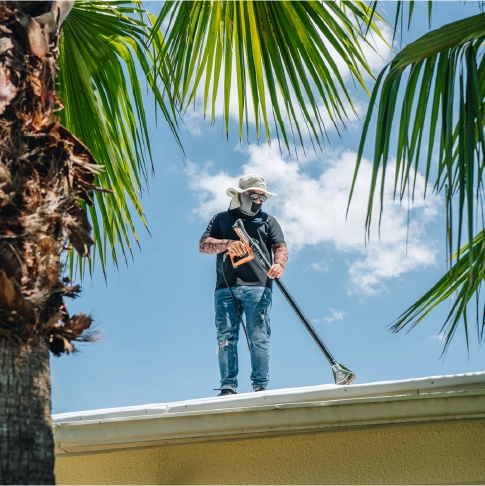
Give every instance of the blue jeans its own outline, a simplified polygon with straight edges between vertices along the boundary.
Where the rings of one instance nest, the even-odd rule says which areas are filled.
[[[272,303],[272,293],[269,288],[260,286],[235,286],[231,289],[241,316],[245,315],[246,327],[249,336],[252,372],[250,378],[254,389],[267,387],[269,380],[269,354],[270,322],[269,315]],[[236,391],[238,384],[237,378],[238,372],[238,353],[237,349],[240,325],[240,319],[228,288],[222,288],[215,291],[215,320],[218,343],[218,356],[221,379],[221,389],[229,388]]]

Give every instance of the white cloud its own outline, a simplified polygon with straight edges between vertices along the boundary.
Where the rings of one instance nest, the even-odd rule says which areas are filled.
[[[312,269],[322,273],[325,273],[329,271],[329,264],[327,260],[323,260],[315,262],[314,262],[308,266]]]
[[[384,40],[369,32],[368,36],[371,41],[373,48],[367,44],[361,43],[365,58],[372,72],[375,74],[382,70],[385,66],[395,54],[389,47],[391,45],[394,32],[390,26],[381,23],[379,27],[384,38]]]
[[[379,203],[375,202],[373,209],[373,221],[369,242],[365,245],[364,225],[366,214],[372,166],[366,159],[362,161],[347,219],[346,214],[349,193],[357,154],[347,151],[330,153],[325,159],[320,158],[318,168],[313,164],[313,176],[290,157],[283,157],[275,150],[271,151],[265,146],[250,145],[247,149],[240,149],[248,156],[239,173],[233,176],[223,171],[216,171],[210,162],[200,168],[188,162],[187,175],[190,189],[194,191],[199,203],[193,213],[207,221],[216,213],[227,209],[230,200],[225,194],[226,188],[237,184],[238,177],[244,173],[259,173],[267,179],[269,189],[279,194],[264,205],[265,210],[277,217],[283,229],[291,254],[313,245],[331,245],[337,252],[344,253],[348,262],[351,293],[376,294],[385,288],[385,282],[403,275],[407,272],[435,264],[437,251],[432,240],[426,233],[426,225],[438,215],[439,200],[428,187],[426,201],[417,196],[414,203],[409,203],[410,217],[408,224],[408,206],[394,201],[392,185],[395,171],[394,164],[388,164],[384,198],[384,207],[379,236],[378,231]],[[424,179],[419,173],[416,178],[416,195],[421,195],[424,190]],[[320,172],[315,175],[316,167]]]
[[[202,136],[203,132],[202,128],[204,123],[207,123],[207,121],[200,122],[203,117],[203,113],[198,111],[188,109],[183,118],[183,126],[191,135],[196,136]]]
[[[446,339],[446,334],[442,332],[442,333],[437,334],[430,337],[431,340],[436,340],[440,342],[440,343],[444,343]]]
[[[214,175],[210,174],[214,164],[209,160],[202,169],[189,161],[187,164],[186,173],[188,180],[189,188],[197,194],[199,205],[194,211],[194,213],[204,219],[208,219],[215,214],[228,208],[230,200],[226,194],[226,189],[230,187],[237,187],[238,181],[238,177],[230,175],[223,171],[221,171]]]
[[[344,320],[343,319],[345,315],[345,313],[344,312],[340,310],[338,311],[332,308],[329,308],[331,315],[320,319],[314,319],[313,322],[314,324],[329,323],[336,321]]]

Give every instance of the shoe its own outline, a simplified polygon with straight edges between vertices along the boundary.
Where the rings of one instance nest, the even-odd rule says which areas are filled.
[[[222,389],[220,393],[217,395],[218,397],[223,396],[225,396],[237,394],[237,392],[232,389],[228,388],[224,388],[226,389]]]
[[[257,388],[256,388],[252,391],[254,392],[258,392],[265,391],[268,389],[265,387],[259,387]]]

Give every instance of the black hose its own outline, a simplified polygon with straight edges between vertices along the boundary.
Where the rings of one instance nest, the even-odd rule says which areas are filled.
[[[249,352],[251,352],[251,347],[250,342],[245,324],[238,307],[233,294],[232,290],[229,285],[227,281],[225,273],[224,268],[225,259],[227,255],[227,253],[226,253],[223,258],[222,269],[223,279],[224,277],[225,282],[230,294],[238,315],[245,334]]]

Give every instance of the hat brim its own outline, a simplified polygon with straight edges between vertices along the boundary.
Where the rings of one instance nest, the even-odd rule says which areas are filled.
[[[262,190],[261,188],[257,187],[250,187],[246,189],[243,190],[239,188],[231,188],[233,187],[226,189],[226,194],[231,197],[235,196],[236,194],[240,194],[247,191],[254,190],[263,191],[267,198],[268,199],[277,195],[274,193],[272,193],[268,191]]]

